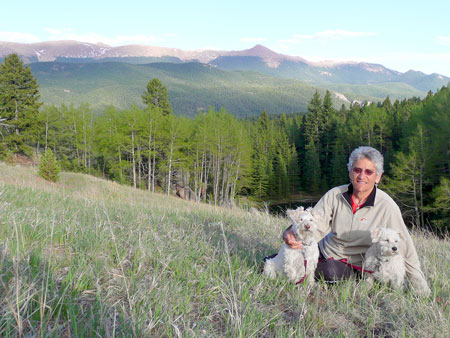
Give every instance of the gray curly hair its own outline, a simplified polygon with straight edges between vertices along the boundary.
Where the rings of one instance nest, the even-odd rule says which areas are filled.
[[[360,146],[353,151],[350,156],[347,166],[349,172],[351,171],[355,162],[361,159],[366,158],[372,162],[375,166],[378,175],[384,173],[383,166],[384,162],[383,155],[379,151],[374,148],[367,146]]]

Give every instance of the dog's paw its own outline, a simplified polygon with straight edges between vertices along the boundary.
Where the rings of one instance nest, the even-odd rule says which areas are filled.
[[[372,289],[374,283],[374,279],[370,276],[369,276],[365,279],[366,283],[368,289]]]
[[[265,263],[263,272],[265,276],[272,279],[276,278],[276,271],[275,271],[273,263],[269,260],[268,259]]]

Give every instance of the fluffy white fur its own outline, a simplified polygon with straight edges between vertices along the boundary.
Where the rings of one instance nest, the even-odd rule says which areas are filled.
[[[402,234],[392,229],[386,228],[377,228],[371,231],[371,235],[373,244],[368,250],[365,255],[365,269],[374,272],[367,274],[367,280],[370,285],[372,285],[373,281],[377,280],[383,283],[390,283],[393,288],[398,289],[402,289],[404,285],[405,274],[406,274],[404,259],[400,251],[399,243],[403,238]]]
[[[310,284],[314,282],[314,273],[317,266],[319,255],[319,251],[315,234],[317,228],[317,224],[312,212],[312,208],[305,209],[300,207],[295,210],[287,210],[287,215],[292,223],[292,230],[297,240],[303,242],[303,249],[293,249],[284,243],[277,255],[274,258],[266,260],[264,268],[264,274],[270,278],[275,278],[277,274],[284,275],[292,282],[299,282],[306,274],[305,281]],[[306,272],[304,263],[305,259],[307,261]]]

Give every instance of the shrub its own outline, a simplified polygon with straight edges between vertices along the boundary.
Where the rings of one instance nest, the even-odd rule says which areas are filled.
[[[45,179],[49,181],[56,182],[59,178],[59,174],[61,170],[61,168],[56,159],[51,149],[47,149],[43,156],[42,157],[39,166],[39,175]]]

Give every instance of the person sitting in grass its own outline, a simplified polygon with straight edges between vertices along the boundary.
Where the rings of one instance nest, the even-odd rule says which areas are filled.
[[[332,283],[363,272],[364,254],[372,244],[371,235],[371,230],[380,227],[391,228],[402,234],[404,239],[400,245],[400,250],[405,260],[407,278],[413,290],[422,295],[428,295],[430,291],[420,265],[414,244],[404,222],[399,208],[389,195],[377,187],[383,173],[383,157],[379,151],[371,147],[361,146],[353,151],[349,157],[348,168],[351,183],[330,189],[314,207],[314,214],[319,215],[318,230],[321,239],[319,243],[320,256],[319,261],[315,274],[316,279],[322,279]],[[289,226],[283,233],[283,239],[287,245],[294,249],[302,249],[302,243],[297,241]]]

